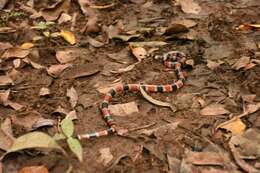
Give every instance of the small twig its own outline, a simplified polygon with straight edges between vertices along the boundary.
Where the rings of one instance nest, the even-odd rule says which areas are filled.
[[[134,128],[128,130],[128,132],[138,131],[139,130],[148,128],[153,126],[157,124],[158,123],[154,122],[153,123],[146,125]]]

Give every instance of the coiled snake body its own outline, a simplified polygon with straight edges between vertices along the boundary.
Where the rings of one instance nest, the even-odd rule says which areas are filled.
[[[77,135],[79,139],[83,139],[87,138],[87,139],[100,137],[115,133],[119,134],[123,132],[118,128],[118,126],[113,119],[108,107],[109,103],[116,94],[124,92],[131,91],[135,92],[140,91],[141,86],[144,91],[151,92],[172,92],[177,90],[183,86],[185,79],[185,72],[183,71],[183,67],[187,66],[186,62],[187,56],[185,53],[177,51],[171,51],[166,53],[161,56],[155,56],[155,59],[159,59],[167,68],[171,68],[175,70],[178,80],[172,84],[160,85],[155,85],[133,84],[121,84],[115,87],[108,92],[105,96],[102,103],[101,104],[101,110],[103,117],[109,128],[108,129],[96,132]],[[123,133],[127,132],[127,128],[126,130],[125,128]]]

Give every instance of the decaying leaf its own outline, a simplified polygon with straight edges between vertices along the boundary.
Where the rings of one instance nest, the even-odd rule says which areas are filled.
[[[241,57],[235,64],[233,64],[232,68],[238,70],[247,66],[250,62],[250,57],[245,56]]]
[[[63,119],[61,123],[61,127],[62,131],[67,138],[68,136],[68,138],[72,136],[74,132],[74,125],[72,120],[70,119],[64,118],[66,119]]]
[[[62,13],[59,19],[58,20],[58,24],[61,24],[69,21],[73,19],[72,18],[69,14],[65,13]]]
[[[68,50],[58,51],[56,52],[56,56],[57,60],[61,63],[67,63],[75,60],[79,55],[77,50],[69,49]]]
[[[243,101],[250,103],[253,103],[255,98],[256,98],[256,95],[254,94],[248,94],[240,96],[242,97]]]
[[[71,150],[77,157],[80,162],[84,161],[83,160],[83,149],[78,139],[77,139],[70,137],[68,139],[67,137],[67,142]]]
[[[62,37],[69,43],[72,45],[74,45],[76,43],[76,39],[73,33],[69,31],[63,30],[61,30],[60,35]]]
[[[33,45],[35,44],[28,42],[24,43],[20,46],[20,48],[25,49],[29,49],[35,46]]]
[[[230,121],[227,123],[222,124],[218,125],[218,128],[226,129],[226,130],[231,132],[234,135],[239,135],[243,134],[246,128],[246,125],[242,122],[240,118],[235,118],[231,121]]]
[[[116,74],[125,72],[130,71],[133,69],[134,69],[134,68],[139,62],[132,64],[124,68],[121,68],[116,71],[112,70],[109,72],[113,73],[117,73]]]
[[[33,68],[38,69],[45,69],[46,67],[35,62],[28,58],[25,58],[21,60],[26,63],[31,65]]]
[[[0,93],[0,104],[2,104],[4,106],[9,106],[13,108],[15,110],[19,110],[23,108],[23,106],[10,100],[9,99],[10,90],[6,90],[6,91]]]
[[[225,106],[221,104],[211,104],[207,106],[200,111],[200,114],[203,115],[221,115],[231,113],[223,107]]]
[[[207,67],[212,70],[215,70],[220,67],[220,65],[224,63],[223,61],[213,62],[215,61],[207,60]]]
[[[133,54],[137,59],[139,62],[141,61],[146,57],[147,53],[145,49],[141,47],[135,47],[137,48],[133,48],[131,49]]]
[[[109,105],[109,108],[112,114],[116,116],[126,116],[131,114],[136,113],[139,111],[137,106],[136,103],[137,102],[128,102],[130,103],[119,104],[113,105]]]
[[[28,112],[22,115],[11,115],[11,119],[13,124],[24,129],[25,131],[29,131],[33,130],[33,125],[38,121],[43,118],[42,117],[38,112]]]
[[[0,86],[5,86],[12,85],[14,83],[12,79],[7,75],[4,75],[0,76]]]
[[[178,0],[178,1],[181,6],[182,11],[186,13],[189,13],[196,14],[200,13],[201,9],[201,7],[195,2],[193,1],[195,0]]]
[[[103,148],[99,150],[100,154],[100,157],[98,158],[98,162],[100,162],[105,166],[107,166],[108,165],[111,160],[112,162],[113,156],[111,153],[110,148]]]
[[[47,70],[48,74],[53,77],[59,77],[59,76],[64,70],[70,66],[72,65],[70,64],[57,64],[59,65],[54,65],[50,66]]]
[[[0,42],[0,50],[5,50],[13,47],[9,42]]]
[[[198,24],[194,21],[189,19],[184,19],[180,20],[175,20],[171,23],[174,24],[179,24],[183,25],[188,28],[191,28],[197,25]]]
[[[173,105],[167,102],[163,102],[158,100],[153,99],[152,97],[148,95],[142,87],[140,87],[140,91],[143,97],[150,102],[154,104],[159,106],[168,107],[174,112],[176,111],[174,107],[172,106]]]
[[[44,166],[26,166],[28,167],[23,167],[22,169],[17,172],[19,173],[49,173],[48,169]]]
[[[71,89],[67,89],[67,93],[66,96],[69,97],[69,100],[71,104],[71,105],[73,109],[76,105],[78,101],[78,96],[77,92],[74,87],[69,88]]]
[[[11,121],[8,117],[4,122],[0,124],[0,140],[1,138],[0,143],[0,149],[7,151],[12,145],[15,138],[13,137],[11,123]]]
[[[50,95],[50,91],[49,88],[46,88],[44,87],[40,89],[39,95],[42,96]]]
[[[89,44],[93,46],[94,47],[98,47],[96,48],[101,47],[105,44],[101,42],[96,40],[89,36],[86,37],[88,38],[86,38]]]
[[[6,50],[2,56],[2,58],[6,60],[6,59],[13,58],[23,58],[27,56],[27,54],[28,56],[30,52],[31,51],[20,48],[17,48],[17,47],[15,48],[10,48]]]

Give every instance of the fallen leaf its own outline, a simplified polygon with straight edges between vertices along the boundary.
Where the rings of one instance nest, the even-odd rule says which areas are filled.
[[[207,67],[212,70],[215,70],[220,67],[220,65],[224,63],[223,61],[213,62],[215,61],[207,60]]]
[[[103,148],[99,150],[100,156],[98,159],[98,162],[100,162],[105,166],[106,166],[110,163],[108,162],[111,162],[113,158],[113,155],[111,153],[110,148]]]
[[[69,100],[72,107],[73,109],[77,104],[78,100],[78,96],[77,92],[74,88],[74,87],[69,88],[71,89],[67,89],[67,93],[66,96],[69,97]]]
[[[41,14],[46,21],[53,21],[57,19],[60,15],[63,12],[68,13],[70,6],[70,2],[71,4],[70,0],[59,0],[58,2],[51,6],[42,10],[41,9]]]
[[[105,44],[103,43],[98,41],[89,36],[87,36],[86,41],[87,39],[88,43],[94,47],[98,47],[96,48],[101,47]]]
[[[29,42],[25,42],[27,43],[23,43],[20,47],[22,49],[29,49],[35,46],[34,45],[34,44]]]
[[[88,63],[86,64],[79,64],[71,66],[71,68],[66,69],[62,75],[61,76],[66,79],[72,79],[76,78],[89,76],[93,75],[97,73],[101,70],[101,67],[97,64],[92,63]]]
[[[65,118],[73,120],[77,120],[78,118],[77,119],[77,114],[75,110],[71,111],[67,114]]]
[[[8,103],[9,106],[15,110],[22,110],[20,109],[24,108],[24,106],[18,103],[14,102],[13,102],[9,100]]]
[[[169,123],[171,124],[162,125],[159,127],[152,129],[148,130],[146,129],[142,130],[138,133],[143,134],[144,134],[148,136],[155,135],[157,137],[159,137],[159,135],[162,136],[166,133],[164,132],[168,132],[170,130],[175,130],[178,126],[180,122],[181,121],[176,121],[178,122]]]
[[[66,13],[62,13],[58,20],[58,24],[61,24],[72,20],[72,17],[70,15]]]
[[[244,69],[244,70],[248,70],[256,66],[258,64],[255,64],[251,62],[245,66]]]
[[[81,145],[78,139],[77,139],[70,137],[68,139],[67,137],[67,142],[71,150],[77,157],[80,162],[84,161],[83,160],[83,150]]]
[[[168,44],[168,43],[161,41],[149,41],[147,42],[128,42],[129,45],[133,47],[146,47],[144,46],[150,47],[163,46]]]
[[[27,54],[28,56],[30,52],[29,50],[25,50],[20,48],[10,48],[6,50],[2,56],[2,58],[6,60],[10,58],[23,58],[27,56]]]
[[[167,155],[167,159],[170,171],[172,171],[174,173],[178,172],[180,169],[180,165],[181,161],[175,157],[171,156],[168,154]]]
[[[169,35],[176,34],[184,32],[188,32],[189,30],[185,25],[179,24],[171,24],[171,25],[167,27],[164,33],[165,35]]]
[[[0,42],[0,50],[5,50],[13,47],[9,42]]]
[[[6,118],[4,122],[0,124],[1,125],[0,132],[0,149],[7,151],[12,145],[15,138],[13,137],[12,132],[11,122],[9,118]]]
[[[21,64],[22,60],[21,62],[21,59],[16,59],[12,61],[14,62],[13,63],[15,68],[19,68]]]
[[[109,109],[113,115],[118,116],[125,116],[135,113],[139,112],[138,108],[136,104],[136,102],[128,102],[130,103],[119,104],[113,105],[109,105]]]
[[[72,65],[70,64],[60,64],[58,65],[54,65],[50,66],[47,70],[48,74],[53,77],[58,77],[64,70],[70,66]]]
[[[51,113],[53,114],[66,115],[69,113],[69,112],[60,106],[58,106],[58,108],[53,112]]]
[[[229,121],[228,123],[224,123],[222,126],[222,124],[218,125],[218,129],[219,128],[225,129],[230,132],[234,135],[242,135],[244,132],[246,128],[246,125],[242,122],[240,118],[237,118],[233,119],[233,121]]]
[[[91,7],[87,7],[86,9],[87,13],[83,13],[87,16],[88,16],[88,20],[86,24],[82,30],[80,31],[83,33],[97,33],[101,31],[99,30],[101,30],[99,25],[98,24],[98,16],[95,11],[96,10],[89,8]]]
[[[74,125],[72,120],[70,119],[65,118],[65,120],[64,118],[61,122],[61,127],[62,131],[67,138],[68,136],[68,138],[72,136],[74,132]]]
[[[255,98],[256,98],[256,95],[254,94],[248,94],[240,96],[242,97],[243,101],[250,103],[253,103]]]
[[[33,125],[38,121],[43,118],[41,116],[38,112],[27,112],[21,115],[17,114],[19,115],[11,115],[11,119],[13,124],[17,126],[22,128],[23,129],[28,132],[29,131],[33,130]]]
[[[25,58],[22,60],[28,64],[30,64],[33,68],[38,69],[45,69],[46,67],[41,65],[37,63],[32,61],[32,60],[28,58]]]
[[[5,106],[8,106],[8,99],[9,101],[8,97],[9,99],[10,89],[7,90],[3,92],[0,92],[0,103]]]
[[[178,1],[181,6],[182,11],[186,13],[196,14],[200,13],[201,9],[201,7],[195,2],[193,1],[195,0],[178,0]]]
[[[119,80],[120,81],[117,81],[111,84],[104,84],[96,85],[97,89],[99,93],[106,94],[112,89],[118,85],[122,84],[123,83]]]
[[[42,118],[37,121],[32,125],[32,129],[35,130],[42,127],[51,127],[55,125],[56,124],[54,120],[50,119],[44,119]]]
[[[116,3],[110,3],[112,4],[102,5],[90,5],[90,8],[99,9],[105,9],[113,7],[115,4]]]
[[[179,20],[175,20],[171,23],[174,24],[179,24],[183,25],[188,28],[191,28],[197,25],[198,24],[194,21],[189,19],[183,19]]]
[[[221,115],[230,113],[229,111],[224,108],[224,105],[218,104],[211,104],[207,106],[200,111],[200,114],[203,115],[214,115],[212,116],[217,115]]]
[[[250,62],[250,57],[244,56],[242,57],[237,61],[235,62],[237,63],[233,64],[232,68],[238,70],[242,68],[247,66]]]
[[[44,87],[40,89],[39,95],[42,96],[50,95],[50,91],[49,88],[46,88]]]
[[[67,63],[75,60],[79,55],[77,50],[69,49],[68,50],[58,51],[56,53],[56,59],[61,63]]]
[[[26,167],[25,167],[19,170],[18,173],[49,173],[48,169],[44,166],[28,166]]]
[[[130,71],[133,69],[134,69],[134,68],[139,62],[132,64],[124,68],[121,68],[116,71],[112,70],[109,72],[117,74]]]
[[[5,6],[9,0],[1,0],[0,3],[0,10],[2,10]]]
[[[0,76],[0,86],[4,86],[13,85],[14,82],[13,81],[8,75],[3,75],[5,76]]]
[[[260,106],[260,103],[255,103],[257,104],[250,104],[246,106],[246,108],[245,112],[248,112],[246,113],[251,114],[259,110]]]
[[[4,34],[5,33],[11,33],[16,32],[16,29],[9,27],[0,27],[0,33]]]
[[[164,102],[157,100],[154,99],[146,93],[144,89],[140,86],[140,91],[143,97],[150,102],[154,104],[159,106],[168,107],[174,112],[175,112],[175,108],[172,106],[173,105],[167,102]]]
[[[146,57],[147,53],[145,49],[141,47],[135,47],[137,48],[133,48],[131,49],[133,54],[137,59],[139,62],[143,60],[141,59],[144,59]]]
[[[260,29],[260,24],[243,24],[239,25],[236,29],[239,30],[247,30]]]
[[[63,30],[62,29],[60,33],[61,37],[62,37],[69,43],[72,45],[76,43],[76,39],[73,33],[69,31]]]

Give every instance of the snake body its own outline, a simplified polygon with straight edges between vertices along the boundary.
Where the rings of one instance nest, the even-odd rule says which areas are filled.
[[[116,133],[119,134],[121,133],[118,127],[112,116],[108,107],[109,106],[109,102],[118,94],[124,92],[133,91],[131,92],[136,92],[140,91],[141,86],[143,88],[142,89],[148,92],[171,92],[176,91],[182,87],[184,83],[185,79],[185,72],[183,71],[183,67],[184,67],[188,64],[184,63],[186,62],[187,56],[185,53],[178,51],[171,51],[166,53],[161,56],[155,56],[155,59],[157,59],[161,61],[167,68],[171,68],[175,70],[178,80],[172,84],[160,85],[155,85],[133,84],[122,84],[118,85],[110,90],[104,97],[104,98],[101,104],[101,111],[104,119],[108,126],[109,127],[105,130],[100,131],[91,133],[82,134],[78,135],[79,140],[80,139],[84,139],[97,138],[102,136],[106,136],[110,134]],[[126,128],[124,132],[127,132]]]

